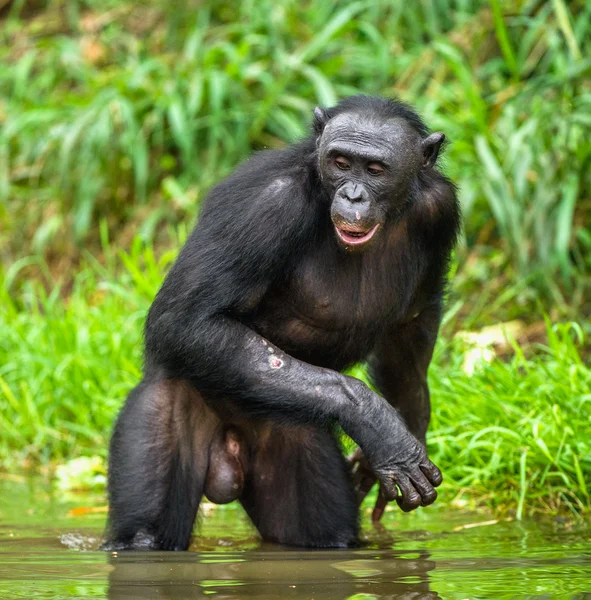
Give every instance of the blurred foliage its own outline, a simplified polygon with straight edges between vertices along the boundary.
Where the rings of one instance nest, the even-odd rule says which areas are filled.
[[[57,467],[55,475],[56,483],[56,488],[62,493],[94,490],[95,489],[104,490],[106,483],[106,474],[105,461],[99,456],[80,456],[61,464]]]
[[[254,149],[280,146],[305,134],[314,103],[329,105],[355,92],[397,95],[417,107],[434,130],[444,130],[451,141],[444,159],[448,174],[459,184],[466,220],[462,262],[500,251],[496,276],[527,283],[534,296],[576,308],[583,302],[585,276],[591,269],[591,197],[591,137],[591,5],[584,0],[430,0],[418,3],[375,0],[313,2],[297,0],[188,1],[180,4],[154,0],[138,4],[119,0],[54,0],[31,2],[1,2],[0,61],[0,254],[6,263],[29,253],[44,253],[55,265],[70,266],[65,256],[77,256],[83,246],[97,246],[99,219],[104,219],[117,243],[127,248],[137,233],[142,239],[168,243],[168,225],[192,221],[205,191]]]

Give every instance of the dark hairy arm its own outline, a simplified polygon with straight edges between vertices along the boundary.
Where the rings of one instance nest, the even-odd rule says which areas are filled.
[[[396,483],[402,492],[402,506],[408,509],[433,502],[436,495],[433,486],[441,482],[441,473],[428,459],[424,448],[409,431],[397,410],[359,380],[300,361],[283,352],[241,322],[239,316],[297,261],[300,250],[312,241],[320,207],[317,198],[311,197],[310,173],[304,168],[278,169],[276,176],[269,175],[269,168],[258,170],[256,157],[248,163],[248,171],[240,170],[212,191],[195,230],[180,255],[151,308],[146,327],[146,362],[165,369],[168,376],[189,379],[203,393],[212,397],[233,399],[247,414],[278,420],[318,423],[337,422],[363,449],[389,498],[397,497]]]

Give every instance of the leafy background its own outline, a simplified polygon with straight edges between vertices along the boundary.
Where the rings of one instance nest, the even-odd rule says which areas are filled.
[[[81,455],[104,457],[113,418],[129,390],[141,376],[141,328],[148,306],[193,222],[207,190],[254,150],[281,147],[307,133],[313,107],[355,93],[395,95],[415,106],[433,130],[443,130],[450,141],[442,163],[448,175],[458,183],[465,225],[454,263],[449,306],[431,373],[434,409],[429,451],[447,476],[443,497],[450,502],[485,504],[499,511],[586,511],[591,505],[586,481],[591,481],[589,335],[590,331],[591,207],[591,5],[583,0],[425,0],[421,2],[261,0],[132,3],[125,0],[0,0],[0,457],[5,470],[40,469],[50,474],[56,465]],[[475,367],[465,364],[476,351]]]

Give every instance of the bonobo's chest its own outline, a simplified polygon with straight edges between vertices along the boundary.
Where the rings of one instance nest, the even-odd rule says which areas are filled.
[[[270,290],[256,310],[253,325],[259,332],[290,354],[312,363],[339,369],[363,359],[369,354],[386,328],[406,319],[416,300],[418,281],[418,268],[404,244],[393,244],[364,254],[348,255],[339,250],[319,249],[304,256],[285,280]]]

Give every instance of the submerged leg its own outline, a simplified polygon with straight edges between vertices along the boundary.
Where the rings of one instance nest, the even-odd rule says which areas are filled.
[[[107,546],[118,548],[147,548],[185,550],[188,546],[200,499],[204,491],[209,459],[209,448],[220,421],[194,388],[186,382],[177,380],[161,380],[154,382],[143,382],[131,392],[117,420],[110,447],[108,486],[110,508]]]

